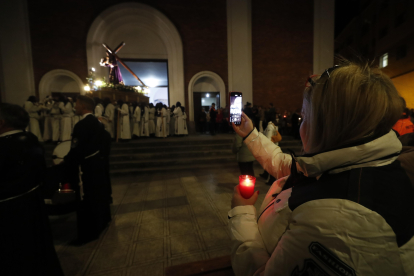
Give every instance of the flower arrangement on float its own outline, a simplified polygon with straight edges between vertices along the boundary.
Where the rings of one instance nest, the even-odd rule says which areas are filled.
[[[95,68],[92,67],[89,71],[88,77],[86,78],[87,82],[87,83],[84,87],[85,92],[88,93],[92,93],[101,89],[102,88],[110,88],[118,90],[118,91],[131,92],[143,94],[146,96],[149,94],[149,88],[145,86],[131,86],[125,85],[122,83],[116,84],[108,83],[105,76],[101,79],[97,79],[95,75]]]

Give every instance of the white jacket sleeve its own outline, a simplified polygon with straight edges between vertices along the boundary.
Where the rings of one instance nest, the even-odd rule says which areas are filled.
[[[247,146],[256,159],[266,171],[272,175],[277,179],[285,176],[290,175],[290,170],[292,159],[289,154],[284,154],[280,148],[280,147],[271,142],[271,140],[267,138],[263,134],[258,132],[255,128],[250,135],[244,141]]]
[[[253,275],[260,268],[264,266],[270,257],[266,249],[257,225],[256,208],[252,205],[245,206],[238,206],[229,211],[229,215],[231,218],[229,222],[229,226],[231,234],[231,251],[233,270],[236,276],[245,275]]]

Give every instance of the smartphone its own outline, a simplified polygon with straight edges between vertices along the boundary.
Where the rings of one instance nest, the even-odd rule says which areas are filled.
[[[239,125],[241,124],[242,104],[242,93],[240,92],[231,92],[229,93],[230,97],[230,123],[234,123],[235,125]]]

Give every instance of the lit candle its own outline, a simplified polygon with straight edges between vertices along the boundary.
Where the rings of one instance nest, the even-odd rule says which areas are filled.
[[[254,188],[256,179],[254,176],[246,175],[240,175],[239,178],[239,187],[241,195],[246,199],[250,198],[253,194],[254,192]]]

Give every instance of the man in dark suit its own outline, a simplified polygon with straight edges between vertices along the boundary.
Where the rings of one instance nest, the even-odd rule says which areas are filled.
[[[41,187],[46,167],[43,149],[34,134],[24,131],[29,122],[29,115],[22,107],[12,104],[0,103],[0,110],[0,229],[0,256],[1,260],[0,275],[63,275],[54,246],[52,234],[41,191]]]
[[[104,125],[92,114],[94,109],[94,100],[85,96],[78,96],[76,104],[76,114],[81,116],[81,120],[76,124],[73,131],[71,149],[69,153],[65,156],[63,164],[67,173],[72,176],[80,175],[79,180],[79,187],[78,191],[80,203],[77,212],[77,225],[78,239],[71,243],[74,245],[80,245],[99,238],[100,233],[105,229],[111,220],[110,205],[112,201],[111,194],[111,186],[109,174],[109,157],[111,138],[109,133],[104,129]]]

